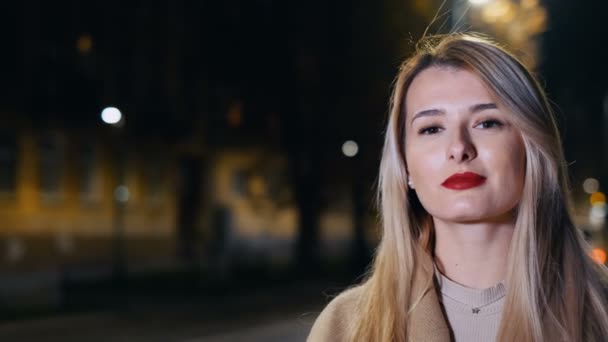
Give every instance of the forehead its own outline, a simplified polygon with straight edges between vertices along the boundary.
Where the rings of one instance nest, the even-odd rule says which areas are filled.
[[[438,67],[434,66],[426,69],[419,73],[413,80],[407,92],[405,99],[406,116],[410,117],[414,113],[422,110],[435,109],[452,110],[450,109],[468,108],[473,105],[480,103],[496,102],[495,98],[479,76],[469,70],[452,67]]]

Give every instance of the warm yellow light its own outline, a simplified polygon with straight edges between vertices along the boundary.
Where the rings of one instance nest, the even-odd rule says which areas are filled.
[[[432,16],[434,11],[432,7],[434,4],[427,0],[414,0],[413,5],[414,10],[419,14],[424,15],[422,16],[427,16],[430,14],[432,18]]]
[[[537,7],[531,10],[525,25],[527,29],[530,33],[537,33],[542,32],[546,30],[547,16],[546,10],[541,7]]]
[[[499,19],[499,21],[503,22],[504,23],[509,23],[513,21],[515,19],[516,15],[516,11],[514,7],[515,6],[509,5],[507,8],[507,9]]]
[[[507,23],[511,21],[515,16],[516,12],[514,6],[510,1],[500,0],[491,3],[484,7],[482,13],[482,17],[486,22],[493,23],[499,21]]]
[[[262,177],[258,176],[253,176],[249,181],[249,190],[253,196],[264,196],[266,193],[267,185],[265,181]]]
[[[242,121],[242,106],[241,102],[237,101],[234,101],[230,106],[228,110],[227,117],[227,121],[229,125],[233,127],[237,127],[241,125]]]
[[[491,0],[469,0],[470,3],[474,5],[483,5],[489,2]]]
[[[607,253],[601,248],[595,247],[597,248],[593,248],[591,252],[591,258],[596,262],[599,264],[604,264],[606,261],[607,257]]]
[[[539,0],[522,0],[521,3],[522,10],[523,9],[529,9],[537,7],[539,3]]]
[[[78,38],[77,43],[77,48],[80,53],[84,55],[84,54],[88,54],[92,49],[93,43],[92,37],[88,34],[83,34]]]
[[[591,205],[598,205],[605,204],[606,202],[606,195],[601,192],[596,192],[591,195],[589,200]]]

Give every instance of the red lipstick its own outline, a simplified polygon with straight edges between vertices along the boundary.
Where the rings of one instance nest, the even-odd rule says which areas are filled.
[[[485,182],[486,178],[482,176],[472,172],[466,172],[462,173],[457,173],[452,175],[443,182],[441,185],[449,189],[458,190],[463,190],[475,187],[480,185]]]

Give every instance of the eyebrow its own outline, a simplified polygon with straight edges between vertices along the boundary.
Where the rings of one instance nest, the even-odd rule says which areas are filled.
[[[416,119],[421,117],[430,116],[436,116],[440,115],[445,114],[445,111],[440,109],[428,109],[419,112],[415,114],[410,122],[410,124]],[[483,103],[479,104],[476,104],[468,108],[470,113],[475,113],[490,109],[497,109],[497,105],[494,103]]]
[[[490,109],[497,109],[497,105],[494,103],[484,103],[480,104],[477,104],[470,107],[469,110],[472,113],[474,113]]]

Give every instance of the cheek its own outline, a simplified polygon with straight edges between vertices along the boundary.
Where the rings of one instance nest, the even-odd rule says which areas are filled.
[[[505,157],[505,165],[510,171],[514,179],[514,183],[519,184],[523,184],[524,179],[525,175],[525,148],[519,140],[515,140],[506,146]]]
[[[525,148],[521,142],[513,138],[511,139],[505,139],[501,141],[493,141],[485,145],[486,147],[482,149],[479,154],[482,159],[486,161],[487,165],[492,166],[499,169],[494,171],[504,170],[512,173],[516,173],[520,174],[524,169],[525,155]]]
[[[494,174],[494,181],[499,188],[503,191],[506,197],[520,196],[523,187],[525,176],[525,147],[517,140],[508,140],[501,144],[484,150],[483,157],[487,164],[489,174]]]
[[[408,172],[414,181],[418,184],[426,183],[432,176],[437,164],[435,155],[427,149],[419,148],[413,148],[409,150],[406,149],[406,157]]]
[[[522,145],[518,150],[514,151],[512,158],[512,165],[515,182],[517,189],[521,192],[523,189],[523,185],[525,181],[526,167],[526,156],[525,149]]]

